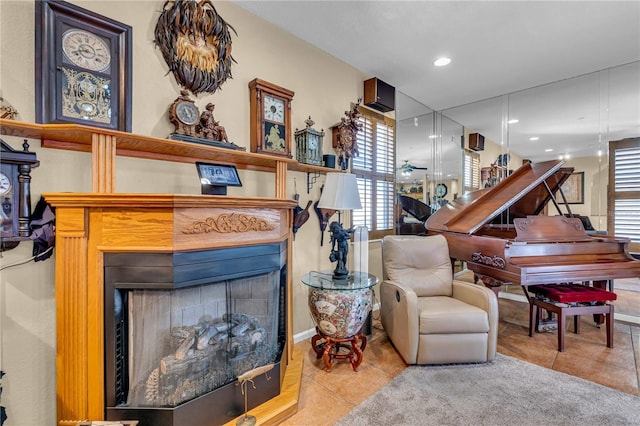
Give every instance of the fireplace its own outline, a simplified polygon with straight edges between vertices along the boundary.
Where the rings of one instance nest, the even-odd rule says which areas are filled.
[[[252,317],[244,330],[251,333],[251,339],[261,339],[253,334],[262,328],[269,344],[268,354],[275,354],[269,380],[263,374],[255,378],[256,389],[249,385],[248,399],[250,411],[263,425],[276,425],[297,410],[304,354],[293,347],[291,296],[292,238],[290,223],[295,200],[169,194],[49,193],[43,195],[56,208],[56,406],[58,425],[77,423],[77,420],[127,419],[140,421],[139,424],[215,424],[242,414],[244,403],[234,375],[245,367],[238,364],[244,352],[240,349],[215,347],[216,368],[226,356],[231,364],[221,387],[207,382],[208,362],[199,374],[192,357],[202,356],[190,345],[180,360],[201,381],[195,388],[213,390],[202,395],[187,394],[170,402],[157,398],[153,404],[141,403],[137,394],[141,382],[155,379],[151,376],[154,368],[163,365],[163,358],[177,354],[177,341],[171,341],[171,334],[198,332],[227,320],[229,328],[239,318],[234,313],[243,313]],[[179,322],[174,314],[152,317],[151,324],[166,324],[142,331],[136,327],[136,321],[145,321],[138,304],[146,306],[155,294],[158,299],[195,299],[193,304],[177,304],[173,312],[181,312]],[[278,299],[277,307],[268,312],[274,316],[271,324],[241,295],[244,287],[268,293],[271,299]],[[204,307],[211,298],[210,293],[225,293],[224,305],[215,311]],[[147,341],[154,355],[147,360],[133,353],[135,350],[147,351]],[[142,339],[130,340],[131,333],[155,333]],[[164,359],[169,371],[180,363]],[[163,313],[163,304],[148,308]],[[235,424],[235,418],[226,423]]]
[[[257,367],[274,363],[274,369],[268,373],[277,380],[269,380],[264,374],[255,380],[257,388],[249,387],[248,408],[252,408],[278,395],[280,391],[279,375],[280,361],[286,341],[286,242],[253,246],[170,253],[104,253],[105,369],[105,403],[107,420],[138,419],[141,425],[166,425],[223,424],[244,413],[244,397],[237,383],[237,376]]]

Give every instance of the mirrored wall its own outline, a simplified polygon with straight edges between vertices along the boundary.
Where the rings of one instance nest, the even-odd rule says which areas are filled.
[[[401,233],[416,233],[424,232],[424,218],[447,202],[453,200],[461,193],[462,165],[463,158],[461,146],[463,139],[463,126],[440,113],[434,111],[402,93],[396,93],[396,135],[397,144],[396,157],[397,161],[396,186],[398,202],[401,206],[398,221],[399,226],[406,225]]]
[[[484,148],[476,151],[482,173],[478,188],[490,186],[522,165],[526,159],[536,162],[562,158],[576,172],[584,172],[579,196],[571,206],[574,213],[590,217],[596,230],[606,231],[606,196],[608,165],[607,153],[608,142],[640,136],[640,61],[629,64],[560,81],[437,112],[402,93],[396,94],[397,146],[396,162],[397,170],[397,189],[399,194],[407,194],[429,206],[433,212],[441,203],[452,200],[474,188],[464,182],[464,149],[468,152],[470,135],[477,134],[484,138]]]

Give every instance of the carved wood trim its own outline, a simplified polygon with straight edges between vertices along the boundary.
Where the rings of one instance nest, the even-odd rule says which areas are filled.
[[[221,214],[217,216],[210,216],[203,220],[194,222],[189,226],[182,228],[182,233],[187,234],[202,234],[212,232],[224,234],[231,233],[240,233],[253,231],[260,232],[273,230],[275,227],[262,218],[250,215],[231,213],[229,214]]]

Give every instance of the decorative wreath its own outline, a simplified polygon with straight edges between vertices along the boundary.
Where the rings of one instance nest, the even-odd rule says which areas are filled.
[[[199,93],[214,93],[231,75],[231,64],[235,61],[231,55],[232,43],[230,29],[237,35],[236,31],[223,18],[219,16],[210,0],[169,0],[165,3],[155,28],[155,44],[160,47],[163,57],[177,81],[182,87],[189,90],[195,95]]]

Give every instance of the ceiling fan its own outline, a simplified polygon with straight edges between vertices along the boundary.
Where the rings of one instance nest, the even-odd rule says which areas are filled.
[[[426,167],[418,167],[411,164],[410,164],[408,160],[405,160],[404,164],[401,165],[398,169],[403,176],[408,176],[415,170],[428,170],[428,168]]]

